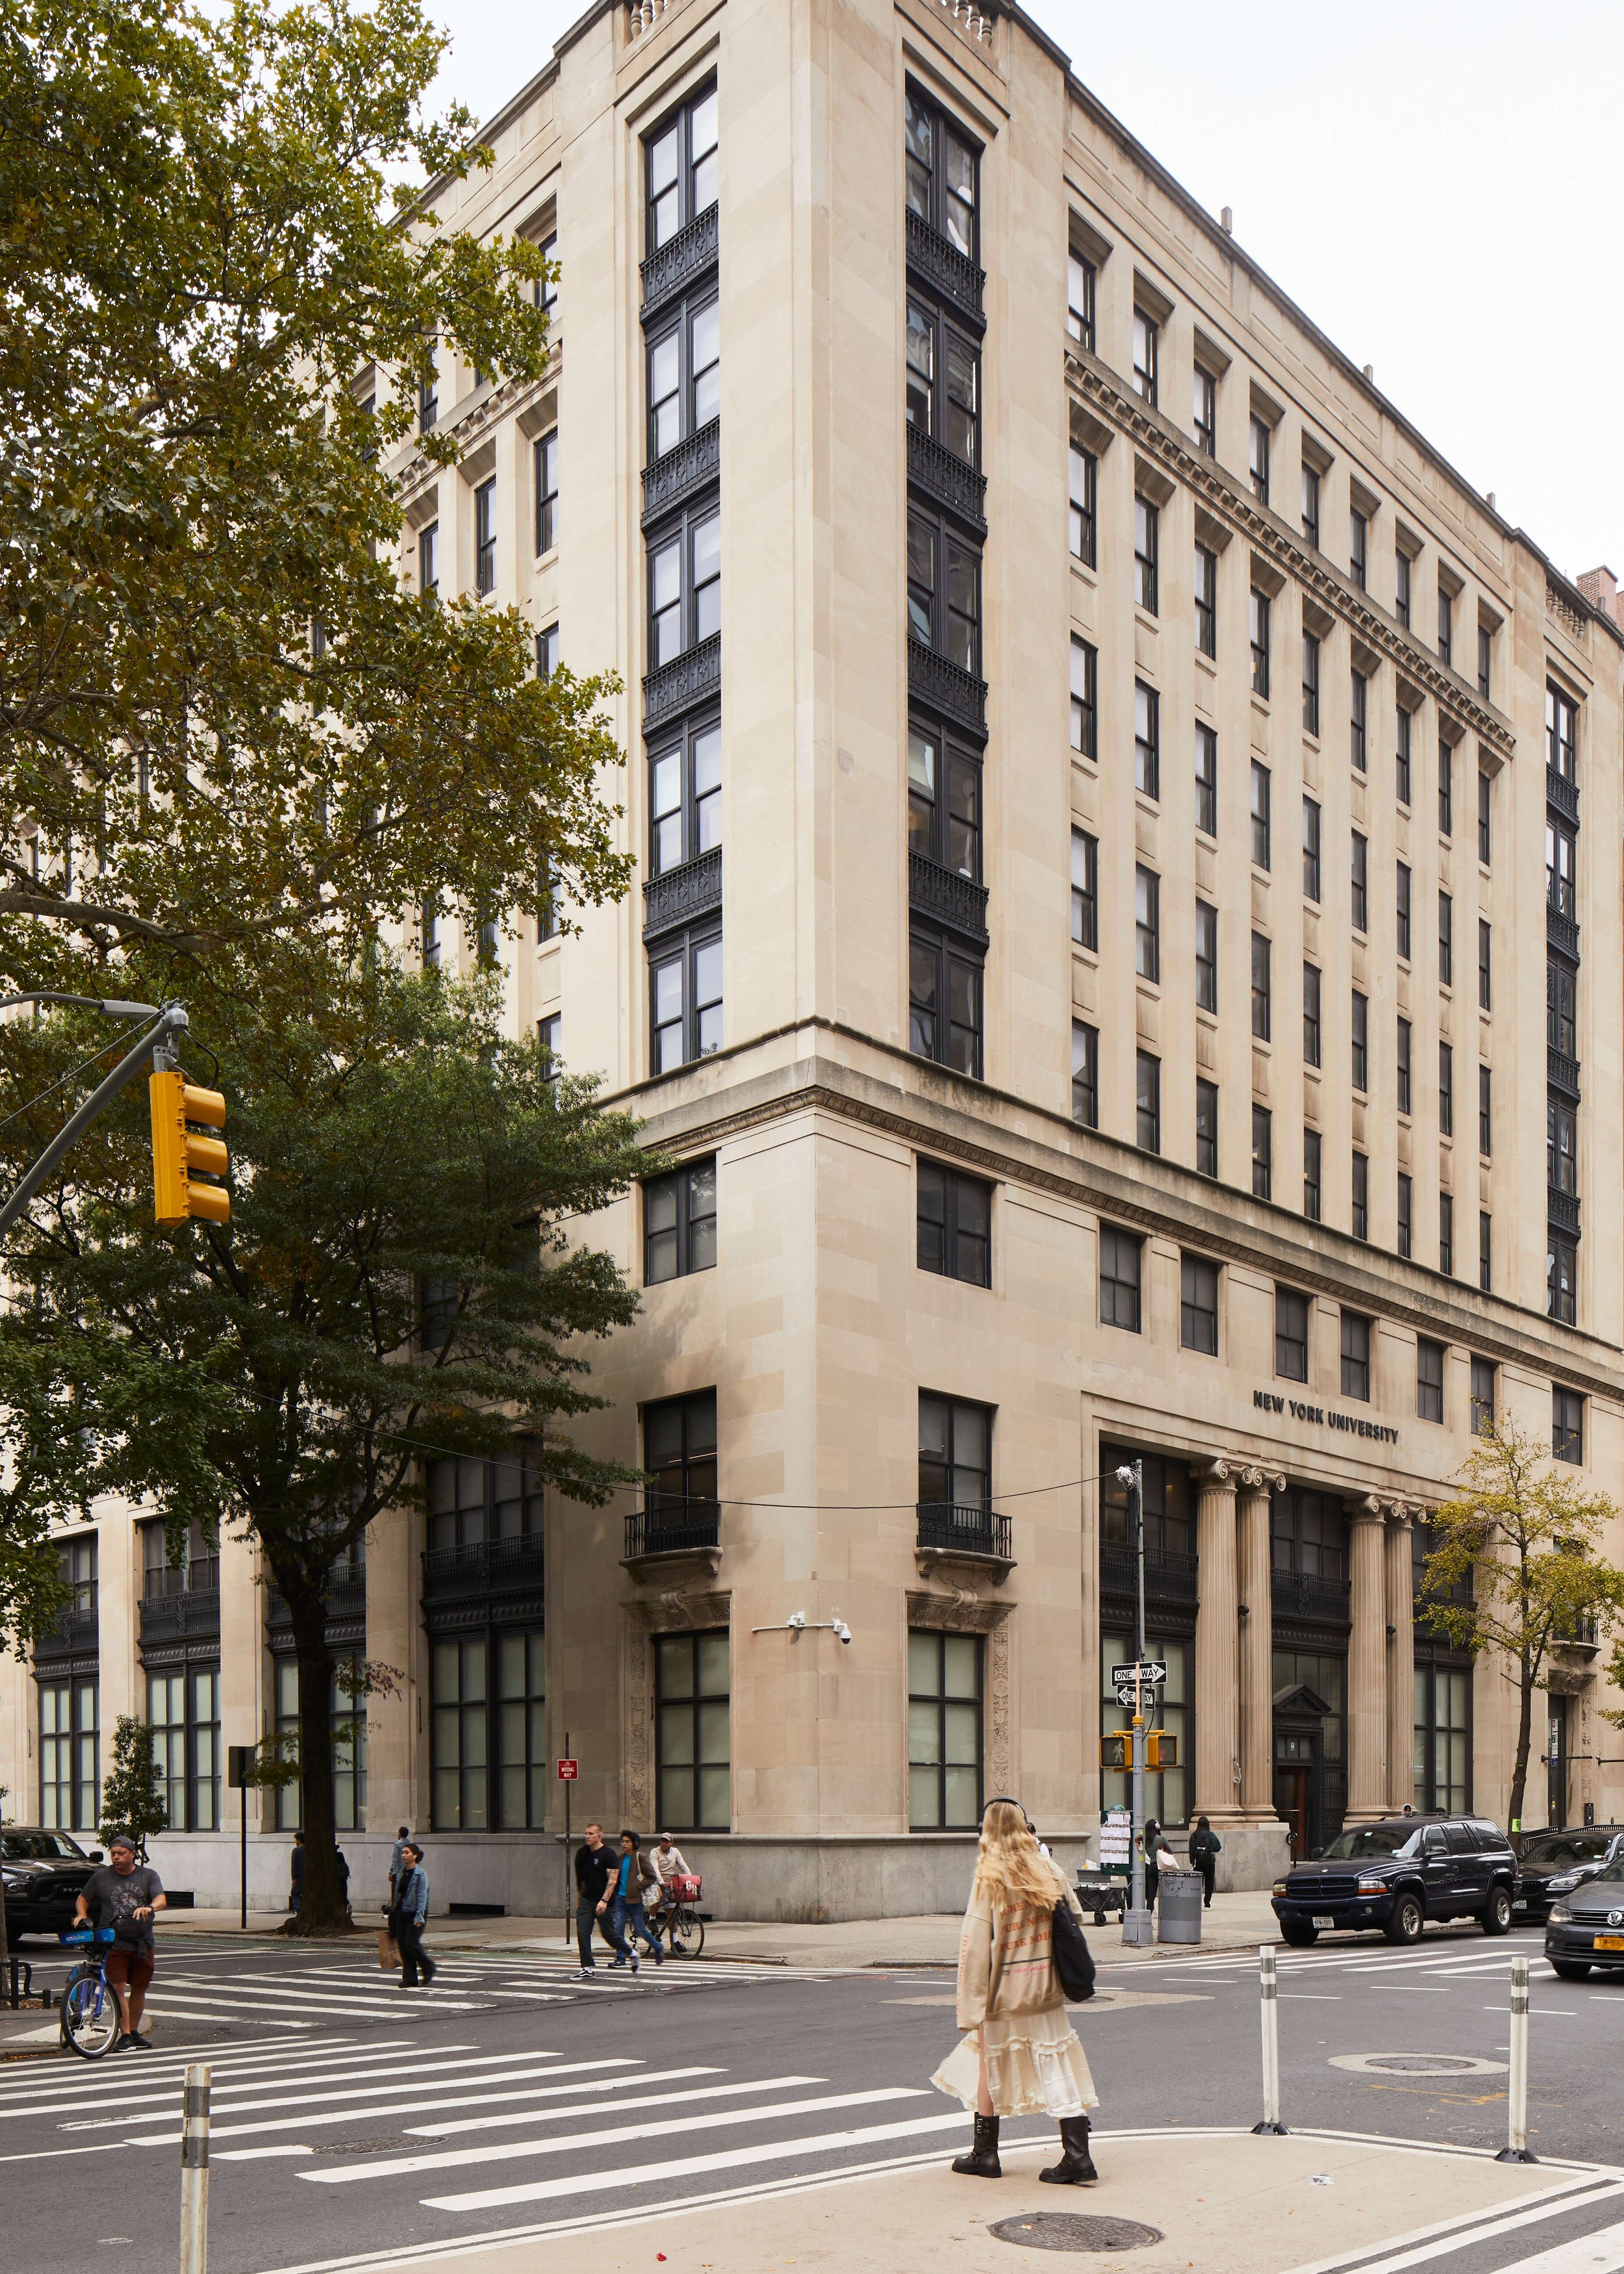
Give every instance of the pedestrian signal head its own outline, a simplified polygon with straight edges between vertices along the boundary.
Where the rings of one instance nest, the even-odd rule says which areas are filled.
[[[202,1133],[225,1128],[226,1100],[220,1092],[192,1086],[177,1069],[154,1072],[148,1080],[152,1130],[155,1217],[160,1225],[171,1226],[195,1218],[222,1224],[230,1221],[229,1196],[224,1181],[229,1165],[228,1149],[222,1140]]]
[[[1154,1730],[1147,1733],[1147,1769],[1151,1770],[1164,1770],[1178,1766],[1177,1734]]]
[[[1101,1737],[1101,1760],[1102,1768],[1110,1771],[1126,1771],[1132,1768],[1132,1731],[1124,1730],[1103,1733]]]

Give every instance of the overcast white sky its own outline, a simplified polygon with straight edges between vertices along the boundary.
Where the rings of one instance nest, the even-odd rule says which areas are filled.
[[[1086,0],[1028,0],[1030,12],[1069,54],[1080,79],[1211,212],[1232,206],[1237,239],[1357,364],[1373,363],[1378,385],[1454,464],[1571,576],[1605,560],[1624,576],[1624,460],[1607,392],[1624,367],[1618,111],[1624,81],[1624,4],[1612,0],[1365,0],[1355,9],[1308,0],[1166,0],[1130,10],[1090,6]],[[487,117],[538,68],[585,0],[429,0],[454,41],[436,93]]]

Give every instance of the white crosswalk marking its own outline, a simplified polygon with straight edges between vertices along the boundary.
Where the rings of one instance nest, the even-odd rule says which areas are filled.
[[[1554,2247],[1530,2258],[1517,2261],[1514,2266],[1500,2269],[1500,2274],[1618,2274],[1624,2266],[1624,2222]]]

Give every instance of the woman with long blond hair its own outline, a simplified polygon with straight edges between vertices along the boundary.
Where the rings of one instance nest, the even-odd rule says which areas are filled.
[[[1081,1922],[1081,1908],[1058,1867],[1042,1855],[1019,1803],[1002,1797],[989,1802],[983,1813],[977,1866],[963,1924],[957,1984],[957,2021],[962,2040],[930,2081],[974,2112],[974,2144],[951,2167],[957,2172],[999,2178],[998,2131],[1000,2116],[1047,2112],[1058,2119],[1063,2150],[1061,2161],[1038,2175],[1048,2182],[1092,2185],[1098,2176],[1090,2154],[1090,2109],[1099,2105],[1087,2059],[1070,2022],[1053,1962],[1053,1914],[1063,1901]]]

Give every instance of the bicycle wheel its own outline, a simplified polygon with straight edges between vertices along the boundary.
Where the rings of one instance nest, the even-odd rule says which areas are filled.
[[[64,1995],[62,2011],[62,2035],[64,2044],[84,2059],[99,2059],[111,2050],[120,2032],[118,2004],[111,1990],[99,1972],[71,1980]]]
[[[671,1944],[673,1954],[692,1960],[702,1955],[704,1939],[704,1923],[694,1911],[685,1907],[680,1907],[673,1915],[671,1930]]]

